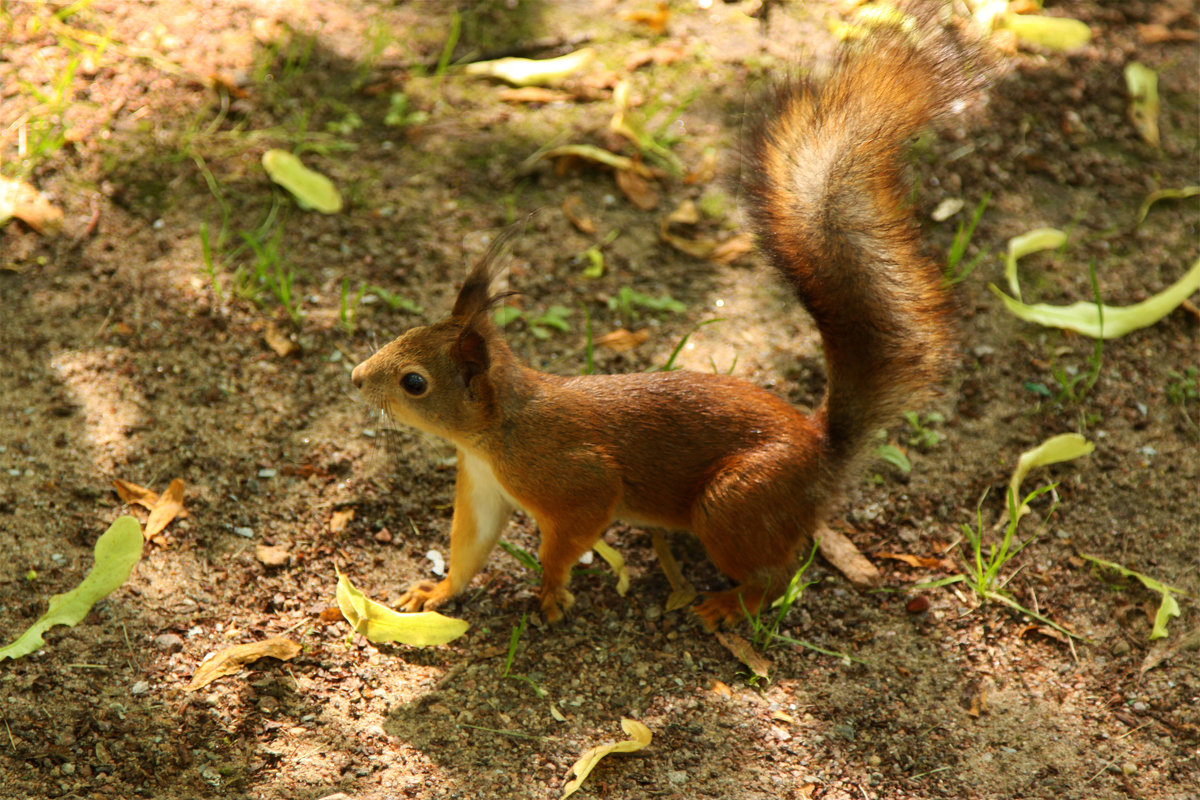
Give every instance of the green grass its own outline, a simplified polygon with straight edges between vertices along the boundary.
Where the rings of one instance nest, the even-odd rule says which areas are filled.
[[[991,194],[987,193],[975,208],[970,218],[959,223],[955,236],[948,254],[945,275],[947,284],[952,285],[962,281],[972,273],[982,260],[990,254],[990,250],[981,250],[969,261],[962,265],[963,257],[978,224],[990,201]]]
[[[511,671],[520,639],[526,629],[527,621],[527,615],[523,613],[519,623],[514,626],[511,632],[502,678],[510,678],[526,682],[531,686],[539,698],[546,698],[547,694],[532,678],[522,674],[515,674]]]
[[[963,532],[968,552],[966,573],[962,573],[925,584],[918,584],[915,588],[934,588],[962,582],[970,587],[980,602],[998,602],[1042,623],[1067,636],[1082,640],[1082,637],[1043,615],[1021,605],[1006,592],[1005,588],[1019,570],[1002,577],[1002,573],[1014,558],[1036,538],[1036,534],[1022,542],[1017,539],[1017,531],[1022,511],[1032,500],[1055,489],[1058,484],[1050,484],[1031,492],[1018,504],[1015,493],[1009,490],[1007,500],[1007,521],[1000,542],[989,547],[985,545],[985,535],[982,514],[982,500],[976,508],[975,526],[963,524]],[[1057,507],[1056,503],[1047,514],[1047,519]]]
[[[743,605],[743,610],[752,628],[751,644],[755,649],[765,650],[781,639],[778,632],[784,618],[807,587],[812,585],[817,581],[804,581],[803,576],[814,560],[818,544],[814,542],[808,557],[791,578],[787,587],[781,596],[774,601],[766,612],[761,606],[754,614],[750,614]]]

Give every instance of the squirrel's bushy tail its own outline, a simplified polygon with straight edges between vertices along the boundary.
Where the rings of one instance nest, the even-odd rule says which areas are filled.
[[[828,390],[818,416],[825,423],[829,447],[828,470],[839,476],[877,430],[891,421],[942,375],[951,347],[950,303],[940,268],[922,253],[909,204],[902,157],[907,139],[932,120],[949,112],[981,81],[958,38],[926,23],[876,30],[863,39],[843,46],[824,78],[795,80],[779,89],[769,117],[762,122],[752,142],[749,189],[762,250],[793,287],[821,331],[828,372]]]

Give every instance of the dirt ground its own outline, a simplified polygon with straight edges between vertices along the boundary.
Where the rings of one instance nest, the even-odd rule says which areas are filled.
[[[597,371],[656,369],[691,330],[678,362],[689,369],[731,371],[806,406],[823,390],[821,348],[810,322],[752,254],[725,264],[688,255],[661,239],[660,224],[686,199],[702,208],[699,224],[671,227],[685,239],[733,239],[743,228],[736,153],[745,115],[770,79],[828,53],[850,2],[672,2],[662,31],[625,13],[656,11],[650,0],[480,3],[205,0],[0,4],[0,173],[33,183],[66,214],[60,235],[43,235],[15,220],[0,232],[0,640],[11,641],[91,568],[94,540],[122,512],[114,478],[161,489],[182,477],[188,514],[148,548],[132,577],[75,628],[55,628],[38,654],[0,665],[0,797],[121,798],[555,798],[583,749],[621,738],[620,718],[640,719],[654,735],[646,750],[602,761],[577,796],[613,798],[1196,798],[1200,792],[1200,679],[1197,654],[1200,547],[1200,320],[1193,305],[1097,350],[1091,339],[1017,321],[987,286],[1002,283],[1007,239],[1043,225],[1069,231],[1067,247],[1021,261],[1025,299],[1064,304],[1093,298],[1089,264],[1107,304],[1135,304],[1179,278],[1200,254],[1198,200],[1162,200],[1137,224],[1138,209],[1152,190],[1194,185],[1200,172],[1200,22],[1191,1],[1049,4],[1089,25],[1093,40],[1067,55],[995,38],[996,81],[969,113],[916,144],[914,206],[931,253],[948,253],[958,225],[990,197],[965,256],[978,267],[953,288],[961,310],[961,355],[941,399],[888,431],[912,470],[875,460],[833,520],[884,571],[881,589],[861,593],[819,558],[806,576],[817,580],[784,620],[770,649],[771,676],[757,680],[685,610],[665,611],[669,589],[645,531],[616,526],[605,537],[627,559],[633,586],[622,598],[601,561],[576,573],[577,606],[561,625],[545,626],[536,613],[537,574],[500,549],[467,593],[443,611],[471,623],[469,634],[445,647],[372,646],[330,617],[337,568],[383,603],[432,573],[431,549],[446,554],[454,475],[448,447],[389,426],[359,400],[348,379],[352,366],[404,328],[440,318],[470,262],[503,226],[540,208],[515,243],[509,280],[521,318],[507,326],[515,350],[540,369],[575,374],[586,364],[585,310],[596,337],[623,327],[649,336],[634,350],[595,349]],[[1058,482],[1020,527],[1034,541],[1002,570],[1012,599],[1079,634],[1076,641],[998,602],[980,604],[966,584],[913,588],[965,570],[962,528],[980,510],[989,541],[1017,455],[1051,436],[1073,430],[1097,444],[1092,456],[1031,473],[1024,488]],[[634,145],[610,130],[616,82],[629,80],[632,118],[646,122],[658,207],[639,209],[604,168],[536,159],[551,146],[586,143],[634,156]],[[555,56],[586,44],[598,57],[555,95],[524,103],[455,65],[498,55]],[[303,211],[263,173],[259,157],[270,147],[288,148],[336,182],[347,203],[338,215]],[[270,636],[289,636],[304,648],[291,662],[267,659],[193,693],[183,690],[207,653]],[[1129,121],[1123,68],[1135,60],[1158,71],[1161,148],[1145,144]],[[1161,642],[1148,641],[1159,594],[1082,560],[1090,553],[1178,587],[1181,612]],[[698,549],[680,535],[670,540],[686,574],[700,590],[727,585]],[[536,553],[537,530],[518,514],[505,539]],[[623,301],[630,290],[682,304],[669,311]],[[596,228],[584,234],[561,209],[572,196]],[[561,305],[567,330],[533,320]],[[961,199],[959,214],[935,222],[935,208]],[[529,614],[507,670],[512,631]],[[354,511],[344,530],[331,530],[335,513]]]

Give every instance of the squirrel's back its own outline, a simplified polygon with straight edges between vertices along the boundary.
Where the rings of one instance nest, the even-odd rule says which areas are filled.
[[[942,375],[951,350],[950,302],[940,268],[922,253],[910,208],[902,158],[907,140],[930,121],[950,113],[981,82],[967,46],[929,20],[910,19],[908,24],[876,29],[860,41],[844,44],[824,77],[797,79],[781,87],[751,142],[749,190],[761,249],[794,289],[821,330],[829,378],[826,398],[819,412],[828,434],[831,468],[840,474],[878,428],[887,424]],[[845,476],[829,475],[835,484]]]

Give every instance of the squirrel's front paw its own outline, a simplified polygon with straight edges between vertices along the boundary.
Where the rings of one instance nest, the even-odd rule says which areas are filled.
[[[547,589],[544,585],[541,594],[541,606],[544,617],[548,623],[556,623],[562,619],[564,611],[568,610],[573,606],[575,601],[573,595],[563,587]]]
[[[398,606],[406,611],[412,612],[424,610],[432,610],[448,601],[454,595],[447,578],[439,582],[422,581],[410,587],[398,601]]]

